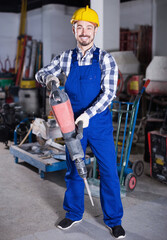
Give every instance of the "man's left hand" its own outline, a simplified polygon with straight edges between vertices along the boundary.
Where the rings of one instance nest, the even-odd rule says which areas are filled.
[[[83,123],[83,128],[84,128],[88,127],[89,123],[89,115],[85,112],[82,114],[76,119],[75,124],[76,124],[80,121],[84,122]]]

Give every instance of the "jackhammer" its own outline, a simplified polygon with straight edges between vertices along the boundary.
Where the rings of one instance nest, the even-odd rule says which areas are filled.
[[[87,171],[84,160],[83,161],[84,155],[84,153],[81,144],[80,140],[82,137],[83,126],[83,122],[81,120],[78,124],[78,129],[76,130],[73,111],[72,108],[68,95],[63,91],[58,88],[57,87],[55,81],[51,81],[51,91],[49,99],[50,105],[52,109],[53,114],[59,126],[62,133],[63,137],[71,158],[74,162],[77,170],[80,177],[83,178],[92,206],[94,206],[93,200],[91,194],[88,183],[86,178],[87,176]]]

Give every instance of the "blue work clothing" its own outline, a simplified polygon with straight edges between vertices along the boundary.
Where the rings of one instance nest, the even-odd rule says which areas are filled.
[[[107,90],[106,92],[101,94],[98,99],[98,104],[95,104],[95,106],[88,109],[86,112],[89,116],[89,117],[93,117],[96,113],[99,113],[105,110],[106,108],[111,102],[115,97],[117,85],[118,73],[118,67],[114,59],[111,54],[105,51],[100,49],[99,54],[99,64],[102,71],[101,72],[101,88]],[[42,86],[46,86],[47,77],[50,75],[53,76],[59,76],[62,71],[67,77],[69,75],[71,66],[72,54],[73,50],[70,49],[65,51],[61,54],[53,59],[50,64],[41,69],[36,73],[35,77],[40,84],[42,84]],[[86,53],[84,57],[82,56],[82,52],[80,48],[79,47],[75,48],[77,49],[77,55],[78,65],[81,66],[86,65],[90,65],[92,62],[93,54],[96,49],[96,47],[93,43],[93,45]]]
[[[90,119],[88,127],[83,129],[83,138],[80,140],[85,154],[88,143],[96,158],[99,167],[100,177],[100,198],[105,224],[111,227],[118,225],[121,225],[121,220],[123,215],[123,211],[120,193],[120,187],[118,175],[113,137],[113,131],[111,114],[108,107],[102,113],[97,114]],[[74,113],[75,119],[94,103],[101,92],[101,72],[99,64],[99,49],[97,48],[94,52],[91,65],[83,66],[78,66],[76,48],[73,52],[72,56],[71,69],[65,85],[65,89],[70,99]],[[66,211],[66,218],[73,220],[78,220],[82,219],[84,211],[84,181],[79,175],[76,168],[67,151],[67,170],[65,178],[67,189],[65,193],[64,202],[63,206]]]

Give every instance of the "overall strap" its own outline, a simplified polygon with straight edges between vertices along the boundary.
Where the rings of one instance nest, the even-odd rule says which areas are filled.
[[[75,48],[72,53],[72,64],[78,64],[77,57],[77,53],[76,48]]]
[[[93,56],[92,63],[96,63],[99,62],[99,48],[95,48],[97,49],[93,52]]]

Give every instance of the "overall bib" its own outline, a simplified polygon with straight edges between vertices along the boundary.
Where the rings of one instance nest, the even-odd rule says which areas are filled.
[[[118,225],[121,225],[121,219],[123,215],[123,210],[120,195],[120,186],[118,177],[114,143],[113,138],[113,131],[111,114],[108,108],[106,110],[92,117],[89,122],[89,126],[83,129],[83,138],[80,140],[85,154],[87,143],[96,157],[99,168],[100,176],[100,198],[105,224],[111,227]],[[99,50],[97,47],[93,55],[92,64],[87,66],[78,66],[76,49],[73,50],[71,66],[70,72],[65,85],[65,90],[69,97],[73,108],[75,119],[93,104],[101,92],[101,72],[99,64]],[[84,180],[79,176],[74,163],[71,159],[67,150],[67,170],[65,178],[67,189],[65,193],[64,202],[63,206],[66,211],[66,217],[74,221],[82,219],[84,211]]]

